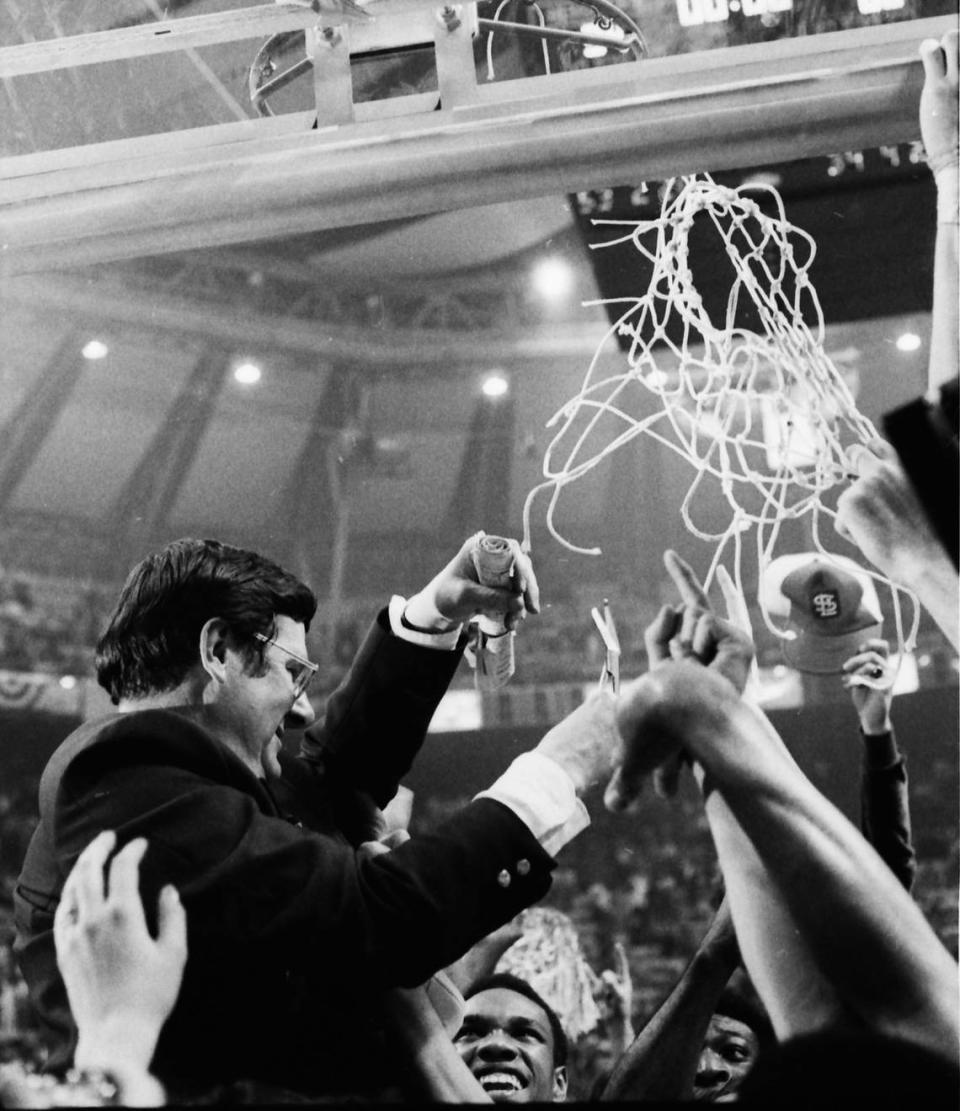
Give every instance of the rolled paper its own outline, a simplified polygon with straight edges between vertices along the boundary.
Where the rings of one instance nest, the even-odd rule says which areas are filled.
[[[514,633],[507,631],[503,621],[482,614],[478,621],[478,639],[476,653],[475,686],[480,690],[497,690],[505,684],[515,672]],[[513,575],[515,556],[515,545],[508,539],[483,534],[479,537],[473,552],[473,559],[480,583],[485,586],[509,587]]]

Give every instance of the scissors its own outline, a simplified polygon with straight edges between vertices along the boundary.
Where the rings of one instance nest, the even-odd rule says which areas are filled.
[[[590,611],[605,648],[605,659],[598,686],[601,690],[609,687],[614,694],[619,693],[620,677],[620,664],[621,648],[607,599],[603,599],[603,616],[596,606]]]

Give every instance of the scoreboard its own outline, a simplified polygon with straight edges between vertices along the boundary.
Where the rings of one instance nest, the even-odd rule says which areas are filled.
[[[729,20],[731,13],[740,13],[747,18],[794,11],[794,0],[676,0],[677,19],[682,27],[698,26],[707,23],[718,23]],[[856,11],[862,15],[874,15],[905,9],[906,0],[856,0]]]

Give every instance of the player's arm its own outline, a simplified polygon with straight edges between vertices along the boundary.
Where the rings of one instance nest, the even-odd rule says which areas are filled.
[[[728,902],[724,899],[697,951],[670,993],[617,1063],[600,1098],[605,1101],[691,1100],[701,1049],[714,1009],[740,958]]]
[[[935,245],[932,318],[928,387],[933,401],[937,389],[960,372],[958,337],[960,333],[960,289],[958,285],[958,159],[960,155],[958,134],[958,31],[950,30],[941,40],[927,39],[920,46],[925,78],[920,104],[920,126],[928,161],[937,185],[937,224]]]
[[[955,1055],[960,1023],[956,994],[956,967],[920,911],[863,836],[803,776],[767,719],[714,670],[688,660],[665,665],[626,688],[621,694],[627,753],[625,770],[616,786],[622,801],[647,748],[658,754],[672,745],[686,749],[702,769],[705,806],[724,875],[742,957],[781,1040],[848,1017],[874,1031],[910,1039],[939,1052]],[[798,943],[788,961],[781,947],[793,937]],[[773,902],[756,902],[763,884]],[[809,1024],[820,1010],[823,1018],[813,1028]]]

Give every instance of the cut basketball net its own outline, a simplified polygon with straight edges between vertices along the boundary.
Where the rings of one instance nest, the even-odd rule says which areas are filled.
[[[845,381],[823,349],[824,317],[808,273],[817,249],[811,237],[787,221],[781,197],[769,184],[727,188],[700,174],[666,182],[660,217],[642,221],[594,220],[594,224],[629,228],[624,234],[592,247],[600,249],[631,242],[653,268],[646,291],[638,296],[589,303],[625,306],[593,356],[581,389],[546,425],[559,428],[546,451],[542,481],[529,492],[524,507],[524,549],[529,550],[531,505],[541,491],[551,491],[545,519],[550,533],[570,551],[599,555],[599,550],[574,544],[559,532],[553,519],[562,491],[636,436],[645,433],[687,459],[697,471],[679,509],[685,525],[695,536],[716,545],[704,586],[708,588],[728,547],[733,549],[734,582],[742,594],[743,537],[753,528],[760,575],[774,556],[783,521],[809,516],[814,547],[829,559],[820,537],[822,518],[837,516],[823,496],[851,476],[848,449],[878,438],[877,430],[858,410]],[[715,323],[707,313],[690,266],[690,233],[697,217],[720,237],[732,270],[725,318]],[[904,651],[914,650],[920,612],[915,596],[872,570],[865,573],[890,588],[898,642]],[[697,500],[720,495],[729,507],[729,522],[721,532],[707,530],[696,522]],[[612,375],[599,369],[600,354],[611,335],[629,337],[628,369]],[[900,592],[911,598],[913,624],[904,638]],[[763,620],[775,635],[789,639],[789,630],[778,628],[762,604]],[[744,327],[747,315],[759,321],[759,331]]]

